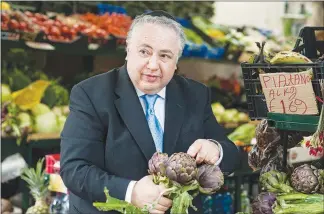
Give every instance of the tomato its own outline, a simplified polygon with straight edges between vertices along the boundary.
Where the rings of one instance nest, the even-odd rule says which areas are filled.
[[[5,13],[1,13],[1,22],[8,22],[9,20],[9,15]]]
[[[22,22],[19,23],[19,29],[22,31],[26,31],[27,27],[27,23],[22,21]]]
[[[8,30],[8,23],[2,22],[1,23],[1,30]]]
[[[68,27],[66,26],[62,26],[61,29],[62,35],[69,35],[70,33],[70,31]]]
[[[48,26],[49,27],[53,25],[54,25],[54,20],[50,19],[48,20],[47,20],[44,22],[43,23],[44,26]]]
[[[17,20],[13,19],[9,21],[8,26],[10,29],[19,29],[19,24]]]
[[[55,20],[53,25],[59,27],[63,26],[62,25],[62,22],[59,20]]]
[[[54,36],[58,36],[57,37],[61,35],[61,32],[59,28],[55,26],[52,26],[51,28],[50,26],[49,33],[50,34]]]
[[[28,17],[33,17],[35,15],[29,11],[25,11],[24,14]]]

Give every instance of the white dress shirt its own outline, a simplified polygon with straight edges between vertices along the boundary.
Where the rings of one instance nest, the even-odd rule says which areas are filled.
[[[154,107],[155,114],[158,120],[161,125],[163,131],[164,131],[165,111],[165,103],[166,91],[166,87],[165,87],[158,93],[156,93],[160,96],[157,99],[155,104]],[[125,201],[131,203],[131,199],[132,191],[136,183],[136,181],[131,181],[129,184],[126,192]],[[135,88],[137,94],[142,106],[144,114],[145,114],[145,111],[146,107],[144,101],[140,97],[146,94],[139,90],[140,89]],[[220,144],[216,142],[219,148],[220,152],[220,157],[218,161],[217,160],[216,165],[219,165],[223,157],[223,152],[222,148]]]

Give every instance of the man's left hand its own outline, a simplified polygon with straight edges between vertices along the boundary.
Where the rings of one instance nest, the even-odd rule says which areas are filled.
[[[196,159],[196,163],[199,164],[203,162],[209,164],[215,164],[218,160],[220,158],[220,154],[219,147],[214,143],[208,140],[204,139],[198,139],[190,146],[187,152],[189,155]]]

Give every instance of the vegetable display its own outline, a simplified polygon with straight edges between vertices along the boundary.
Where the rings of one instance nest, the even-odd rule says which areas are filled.
[[[165,194],[173,201],[170,213],[172,214],[187,213],[190,207],[195,210],[197,210],[197,208],[193,206],[192,201],[199,193],[208,194],[212,194],[218,191],[224,183],[224,177],[219,167],[215,165],[204,164],[197,166],[194,158],[187,154],[182,152],[172,154],[169,158],[167,154],[155,152],[148,163],[148,171],[153,177],[153,182],[158,185],[163,185],[167,188],[164,192],[160,194],[160,197]],[[104,211],[110,211],[112,210],[127,214],[144,213],[149,213],[149,210],[155,206],[159,198],[150,206],[140,209],[131,204],[121,200],[114,198],[109,195],[109,191],[106,187],[104,191],[107,197],[106,202],[96,202],[92,204],[99,210]]]
[[[317,214],[324,213],[324,195],[321,189],[323,186],[323,170],[319,170],[310,165],[305,164],[298,167],[296,167],[291,175],[273,170],[265,173],[260,176],[260,183],[262,191],[254,200],[252,206],[252,214],[294,214],[298,213],[303,214]]]

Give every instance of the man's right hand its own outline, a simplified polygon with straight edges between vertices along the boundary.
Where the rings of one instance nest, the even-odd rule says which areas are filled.
[[[136,183],[134,187],[132,192],[131,203],[137,207],[142,208],[146,205],[150,206],[151,205],[158,199],[160,195],[166,188],[162,186],[154,184],[154,183],[152,179],[154,178],[150,175],[144,177]],[[150,210],[150,213],[158,214],[162,214],[169,209],[172,205],[172,200],[162,196],[152,210]]]

